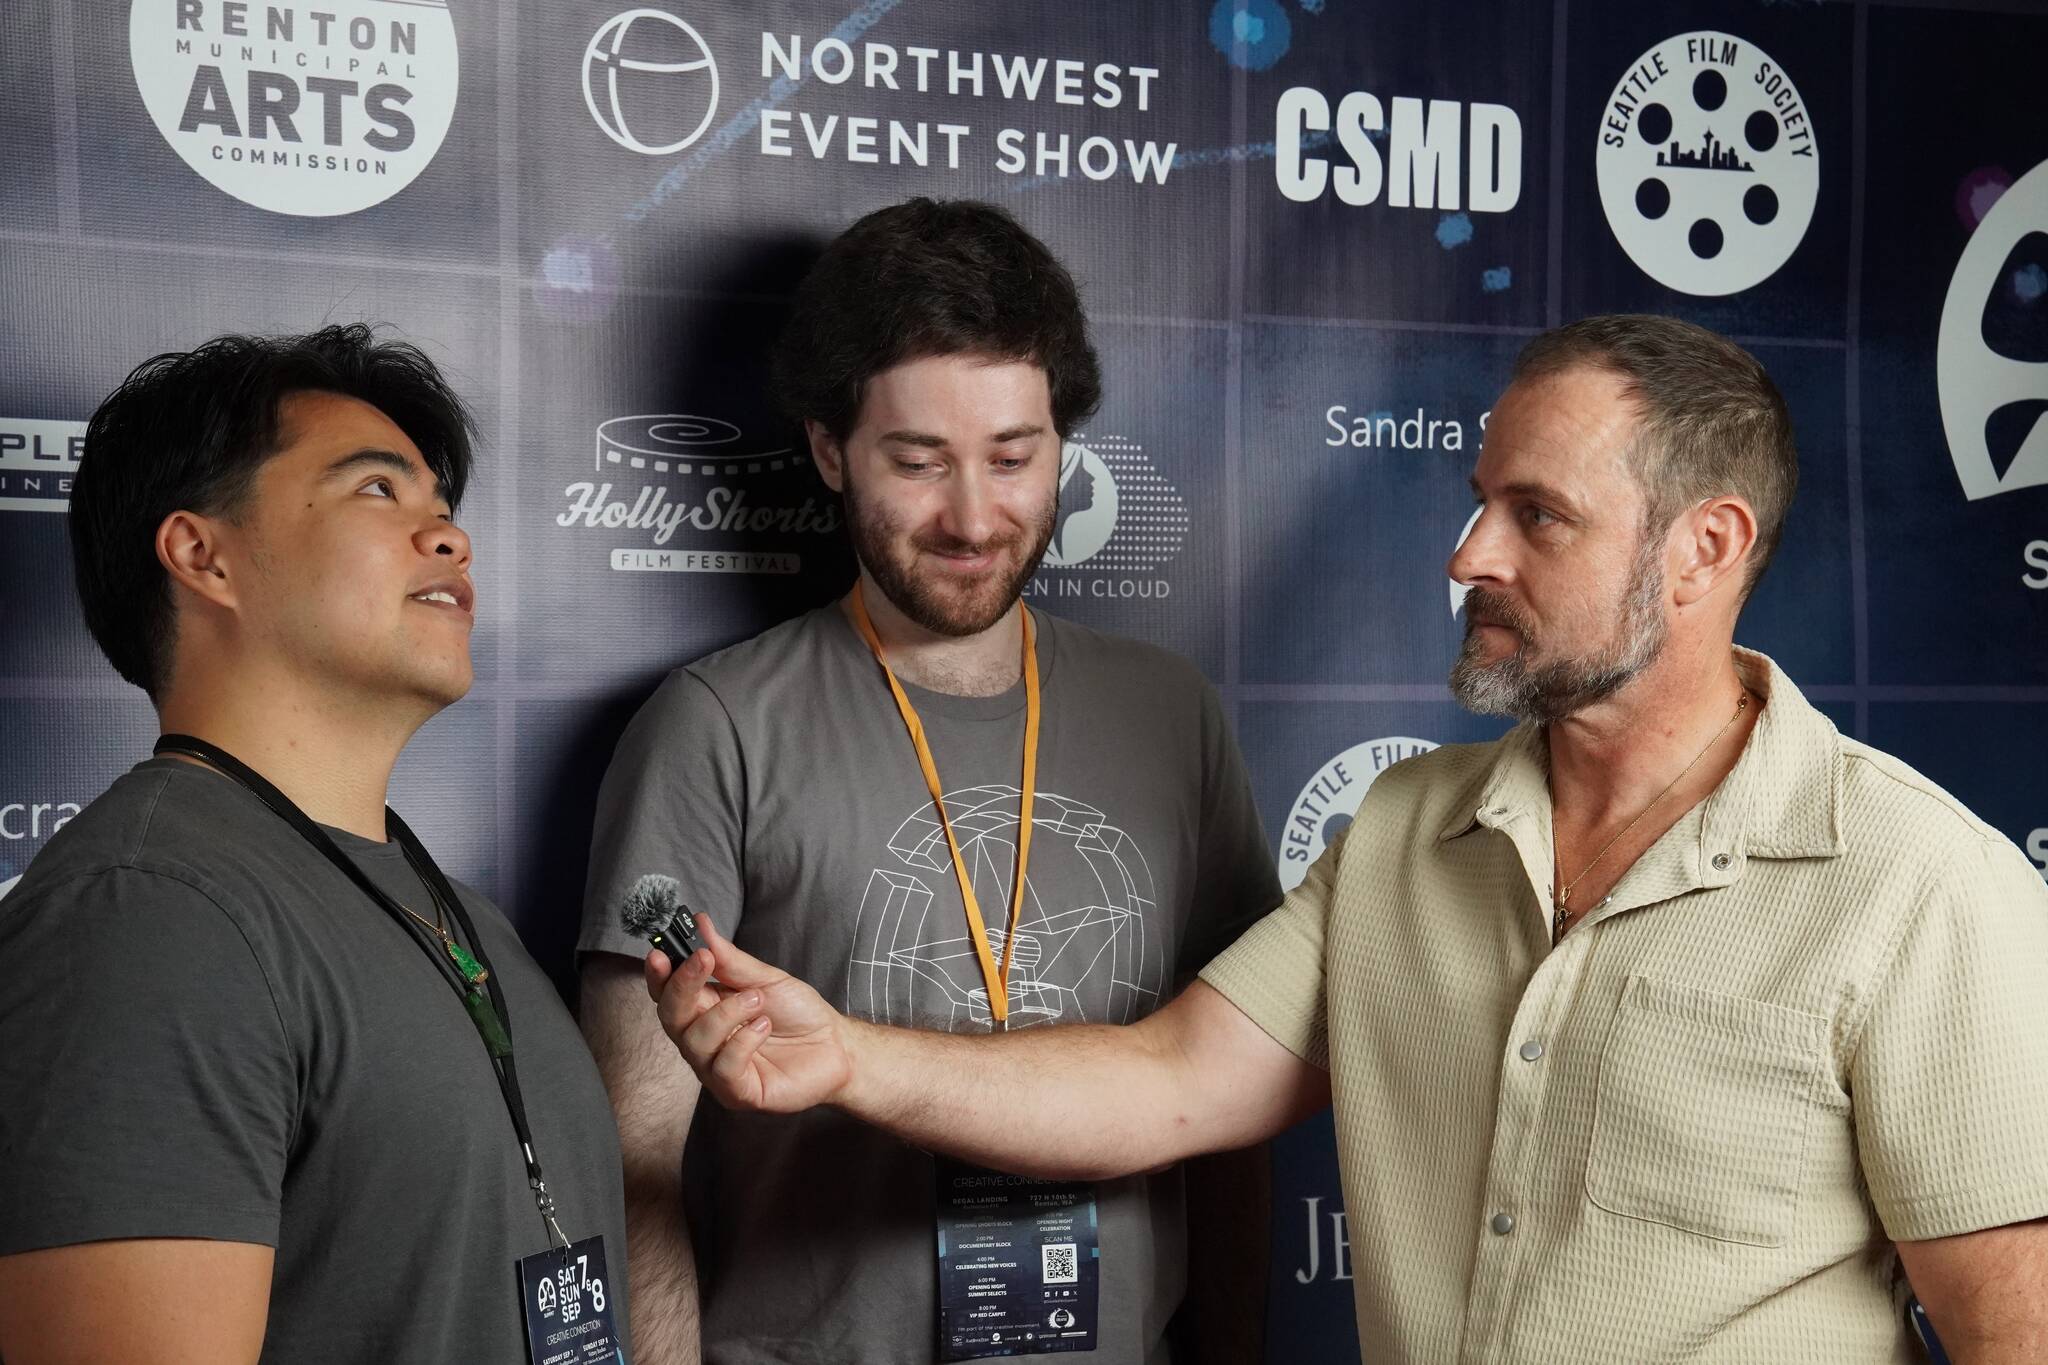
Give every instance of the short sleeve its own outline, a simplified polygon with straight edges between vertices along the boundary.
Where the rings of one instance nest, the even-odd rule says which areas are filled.
[[[127,867],[84,874],[0,907],[0,1254],[118,1238],[188,1237],[275,1245],[285,1168],[298,1112],[297,1067],[267,977],[235,922],[210,896],[174,878]]]
[[[744,911],[743,862],[746,799],[744,767],[732,721],[712,688],[688,669],[671,673],[626,728],[604,778],[597,801],[579,952],[603,951],[639,958],[647,951],[646,943],[623,929],[618,915],[622,902],[644,875],[665,875],[678,881],[681,901],[697,913],[710,913],[722,934],[736,934]]]
[[[1246,765],[1213,688],[1202,681],[1202,806],[1198,836],[1197,875],[1192,909],[1181,958],[1180,979],[1191,976],[1279,903],[1281,894],[1272,854],[1256,808]]]
[[[1851,1089],[1860,1158],[1874,1206],[1892,1239],[1918,1241],[2048,1216],[2048,989],[2048,889],[2015,848],[2001,840],[1983,840],[1954,858],[1936,875],[1875,994],[1851,1063]]]
[[[1326,930],[1348,829],[1311,865],[1302,883],[1287,895],[1278,908],[1263,918],[1201,972],[1201,977],[1280,1044],[1305,1061],[1325,1069],[1329,1068],[1324,957]]]

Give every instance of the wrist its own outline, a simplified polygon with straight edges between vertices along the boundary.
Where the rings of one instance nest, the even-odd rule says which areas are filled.
[[[864,1085],[873,1072],[869,1056],[877,1029],[874,1025],[842,1015],[838,1021],[842,1052],[846,1060],[846,1075],[826,1103],[861,1117],[873,1102]]]

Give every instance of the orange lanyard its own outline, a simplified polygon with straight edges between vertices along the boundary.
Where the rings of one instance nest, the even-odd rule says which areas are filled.
[[[1034,628],[1029,610],[1021,607],[1026,711],[1016,860],[1002,960],[999,969],[989,945],[987,930],[966,864],[946,811],[941,781],[919,716],[893,672],[864,603],[861,586],[857,581],[849,598],[857,628],[880,665],[917,753],[919,764],[948,844],[970,932],[986,987],[991,1013],[997,1029],[1006,1029],[1008,1013],[1007,979],[1026,887],[1026,872],[1031,841],[1041,703]]]

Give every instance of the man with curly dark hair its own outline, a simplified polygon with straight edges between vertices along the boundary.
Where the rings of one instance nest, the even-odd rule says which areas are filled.
[[[1255,1357],[1262,1310],[1258,1295],[1187,1294],[1225,1317],[1167,1336],[1190,1274],[1263,1254],[1262,1151],[1193,1174],[1176,1165],[1114,1181],[1038,1185],[951,1164],[834,1113],[780,1125],[697,1105],[697,1085],[645,1007],[637,941],[619,929],[619,905],[654,879],[867,1020],[960,1032],[1144,1018],[1280,896],[1240,756],[1214,691],[1186,660],[1025,608],[1020,599],[1056,531],[1064,451],[1100,399],[1099,369],[1073,280],[1041,242],[993,206],[918,199],[867,215],[831,244],[800,287],[775,365],[784,408],[804,425],[820,476],[843,496],[860,575],[848,597],[672,673],[623,736],[600,797],[583,936],[584,1022],[618,1108],[627,1161],[638,1341],[661,1359],[695,1359],[714,1361],[913,1364],[999,1353],[1091,1349],[1102,1364]]]

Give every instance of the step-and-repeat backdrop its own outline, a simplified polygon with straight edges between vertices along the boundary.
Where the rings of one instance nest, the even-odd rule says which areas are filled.
[[[1123,0],[1103,4],[810,0],[452,0],[22,0],[0,14],[0,893],[61,824],[149,746],[153,717],[100,659],[74,609],[63,510],[85,417],[135,362],[227,330],[297,331],[355,318],[386,322],[440,359],[483,416],[483,463],[462,516],[478,546],[477,686],[408,751],[395,799],[452,869],[498,898],[565,985],[597,782],[625,720],[665,670],[838,592],[850,573],[836,506],[763,396],[764,352],[811,252],[860,213],[913,194],[979,197],[1007,206],[1067,260],[1085,287],[1108,397],[1077,443],[1058,548],[1029,587],[1034,606],[1182,651],[1214,678],[1234,715],[1286,880],[1297,880],[1388,763],[1499,730],[1453,706],[1442,684],[1461,626],[1444,562],[1473,514],[1465,481],[1516,347],[1545,325],[1604,310],[1673,312],[1735,335],[1766,363],[1791,401],[1805,469],[1780,560],[1746,614],[1743,640],[1774,655],[1843,728],[1922,767],[2048,865],[2048,103],[2048,19],[2035,4],[1818,4],[1792,0],[1391,0]],[[1290,1134],[1276,1149],[1270,1359],[1352,1359],[1348,1245],[1326,1120]]]

